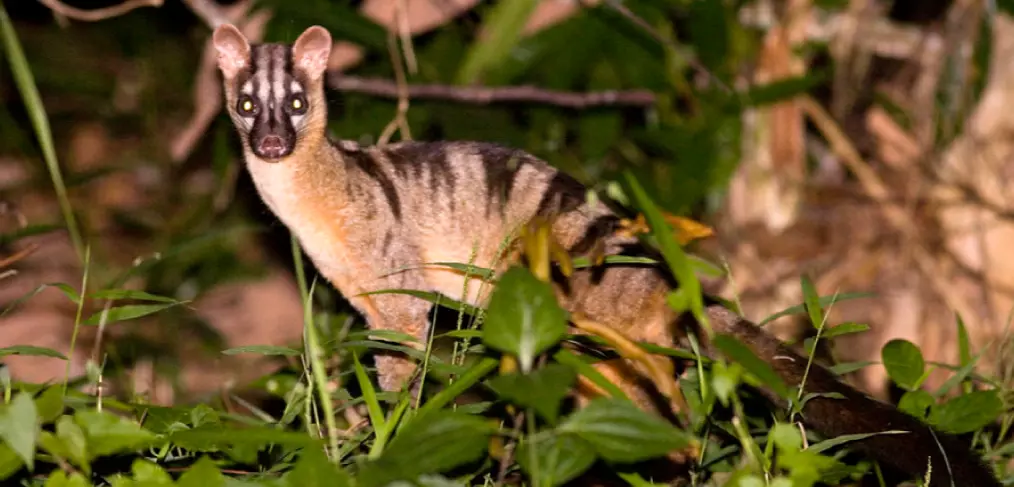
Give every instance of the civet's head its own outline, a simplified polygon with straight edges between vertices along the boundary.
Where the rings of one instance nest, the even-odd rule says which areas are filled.
[[[276,162],[292,154],[307,135],[317,130],[322,132],[326,119],[326,100],[324,96],[323,81],[333,41],[327,30],[319,26],[313,26],[304,31],[293,44],[250,44],[243,34],[233,25],[225,24],[214,30],[213,43],[218,53],[218,65],[223,74],[227,109],[244,142],[252,153],[262,160]]]

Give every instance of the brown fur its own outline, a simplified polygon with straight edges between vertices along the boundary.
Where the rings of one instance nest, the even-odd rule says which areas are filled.
[[[612,255],[628,250],[647,252],[635,239],[613,233],[618,218],[602,202],[587,203],[582,185],[533,156],[517,150],[476,142],[405,143],[365,148],[350,142],[331,142],[324,136],[327,114],[321,75],[331,39],[322,28],[309,28],[292,48],[291,76],[261,77],[261,90],[272,80],[277,100],[262,99],[264,110],[288,101],[288,83],[305,90],[309,108],[305,115],[292,118],[292,153],[276,159],[263,159],[256,154],[259,134],[273,130],[236,111],[241,89],[251,93],[251,59],[271,59],[277,70],[288,61],[259,55],[287,53],[276,45],[250,47],[236,29],[226,25],[215,31],[215,44],[219,50],[227,104],[245,148],[245,160],[262,199],[297,238],[322,274],[364,315],[370,327],[403,331],[424,342],[431,305],[422,299],[400,294],[361,295],[383,289],[432,290],[479,306],[485,303],[490,291],[477,278],[466,282],[462,273],[441,268],[417,266],[435,262],[460,262],[503,271],[509,262],[502,258],[503,244],[512,240],[520,228],[537,217],[551,218],[553,236],[573,253],[585,253],[595,246]],[[675,284],[663,269],[643,266],[611,267],[581,270],[559,288],[560,301],[568,310],[620,331],[633,340],[672,347],[677,338],[677,316],[664,300]],[[880,460],[920,477],[927,458],[933,457],[934,486],[950,485],[940,452],[926,440],[933,432],[923,424],[848,387],[822,368],[816,367],[807,382],[806,392],[840,392],[845,400],[815,399],[807,403],[803,419],[826,434],[869,432],[901,427],[913,431],[912,435],[880,437],[859,444]],[[755,326],[718,307],[707,309],[717,332],[731,334],[748,345],[790,384],[799,383],[806,362]],[[991,475],[961,444],[945,438],[944,445],[961,485],[999,485]],[[386,356],[378,359],[379,383],[384,390],[399,390],[413,374],[416,366],[404,357]],[[614,361],[597,365],[646,409],[652,409],[647,391],[625,363]],[[903,449],[899,442],[915,442]]]

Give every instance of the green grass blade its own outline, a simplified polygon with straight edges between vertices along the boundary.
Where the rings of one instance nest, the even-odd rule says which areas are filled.
[[[45,162],[54,186],[68,231],[79,260],[83,261],[84,257],[83,241],[71,206],[58,162],[49,123],[44,106],[34,81],[34,77],[15,32],[13,25],[1,0],[0,2],[0,37],[7,53],[14,81],[23,99],[41,148]]]
[[[636,205],[645,216],[654,236],[658,240],[659,249],[675,277],[694,317],[701,323],[710,334],[711,329],[707,318],[704,314],[703,297],[701,293],[701,285],[695,274],[692,264],[681,246],[676,241],[672,230],[666,222],[662,213],[651,199],[632,173],[626,171],[624,175],[627,186]]]
[[[294,264],[296,269],[297,280],[304,309],[304,333],[306,346],[311,369],[310,373],[315,383],[324,413],[324,417],[327,428],[332,459],[336,464],[338,460],[338,430],[335,418],[335,411],[328,385],[328,377],[322,358],[326,356],[324,349],[321,345],[313,319],[312,310],[312,300],[313,284],[308,290],[305,281],[305,274],[302,264],[302,254],[297,240],[293,235],[290,239]]]
[[[362,392],[362,397],[367,407],[370,418],[371,425],[375,432],[385,429],[385,421],[382,408],[381,407],[374,388],[356,353],[352,353],[354,369],[356,377]],[[382,442],[376,442],[369,455],[371,459],[379,457],[382,452]]]
[[[422,406],[416,411],[416,415],[420,416],[440,409],[495,369],[499,364],[499,360],[489,357],[485,357],[470,368],[452,383],[432,397]]]

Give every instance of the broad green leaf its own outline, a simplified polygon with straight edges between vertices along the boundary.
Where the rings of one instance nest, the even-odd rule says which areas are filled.
[[[14,451],[30,470],[34,470],[34,455],[39,428],[37,410],[31,395],[26,392],[20,392],[6,405],[0,405],[0,440]]]
[[[20,355],[57,358],[67,361],[67,357],[61,353],[55,350],[43,347],[20,345],[13,346],[0,348],[0,358],[11,355]]]
[[[789,451],[798,451],[803,447],[802,438],[800,435],[800,431],[796,426],[786,423],[778,422],[770,429],[768,435],[770,439],[780,450]]]
[[[921,352],[917,346],[911,342],[901,339],[894,339],[885,344],[881,353],[883,363],[890,378],[900,387],[906,390],[914,390],[918,388],[922,379],[925,367],[925,363]]]
[[[75,472],[68,477],[66,473],[62,470],[54,470],[46,480],[45,487],[91,487],[93,484],[84,477],[81,473]]]
[[[131,420],[108,413],[100,412],[93,410],[78,410],[74,416],[75,422],[84,430],[91,458],[134,450],[147,446],[156,439],[155,434],[143,428]]]
[[[139,484],[147,487],[164,486],[170,487],[174,485],[172,478],[162,467],[146,459],[136,458],[132,464],[133,479]]]
[[[551,364],[528,374],[518,373],[502,375],[488,381],[488,385],[501,396],[523,407],[531,407],[551,423],[555,423],[557,419],[561,402],[568,394],[577,377],[575,370],[565,365],[559,364]]]
[[[177,479],[176,484],[179,487],[225,487],[225,478],[210,458],[203,456],[191,466]]]
[[[205,404],[198,404],[189,411],[189,415],[190,425],[193,427],[200,427],[206,425],[215,425],[221,423],[219,412],[213,409],[209,406]]]
[[[73,462],[87,472],[89,471],[89,462],[87,441],[84,432],[81,427],[74,422],[72,416],[61,416],[56,423],[56,437],[64,449],[65,458]]]
[[[778,467],[789,471],[789,476],[777,478],[771,483],[771,487],[782,487],[811,486],[822,480],[826,480],[825,471],[835,467],[840,467],[844,465],[833,458],[808,450],[793,449],[795,450],[781,450],[777,458]],[[839,485],[836,480],[833,485]]]
[[[513,0],[509,2],[500,2],[494,3],[484,18],[482,29],[483,33],[483,38],[473,43],[462,62],[457,78],[457,84],[470,85],[480,80],[484,71],[501,63],[508,57],[520,38],[523,27],[539,2],[538,0]]]
[[[63,392],[62,387],[58,386],[52,386],[47,388],[35,398],[35,402],[39,417],[40,424],[45,424],[54,421],[63,411],[64,407]]]
[[[59,438],[53,433],[45,430],[39,431],[38,441],[38,445],[41,450],[56,458],[63,460],[68,458],[73,466],[81,466],[85,472],[91,474],[86,470],[91,467],[87,460],[80,462],[73,459],[69,447]]]
[[[742,365],[746,371],[758,379],[782,398],[790,399],[791,393],[786,384],[770,365],[759,358],[747,346],[731,335],[717,334],[713,339],[713,344],[727,357]]]
[[[107,311],[103,310],[95,313],[83,322],[84,325],[98,325],[104,316],[107,324],[130,320],[150,315],[164,310],[177,305],[176,303],[148,304],[127,305],[111,308]]]
[[[329,461],[320,448],[304,448],[301,453],[294,467],[285,477],[285,484],[292,487],[341,487],[353,485],[348,474]]]
[[[4,442],[0,442],[0,481],[1,481],[9,477],[21,469],[24,464],[18,454]]]
[[[516,356],[522,371],[530,371],[536,357],[560,341],[567,333],[567,315],[557,302],[550,284],[538,280],[525,268],[515,266],[504,273],[490,299],[486,321],[483,327],[483,341],[487,346]]]
[[[593,400],[585,407],[570,415],[556,430],[560,433],[573,434],[592,445],[600,457],[612,462],[635,462],[662,456],[672,451],[688,447],[694,439],[689,435],[661,418],[638,408],[628,400],[608,398],[598,398]]]
[[[995,421],[1000,414],[1004,412],[1004,405],[996,390],[989,390],[985,391],[975,391],[955,397],[944,403],[932,407],[930,411],[929,422],[943,431],[955,434],[961,434],[975,431]]]
[[[358,485],[365,487],[385,485],[396,480],[410,480],[424,474],[437,473],[477,460],[485,455],[490,435],[496,430],[482,418],[449,410],[442,410],[411,418],[388,444],[382,455],[378,459],[365,463],[357,477]]]
[[[515,457],[520,466],[533,481],[532,485],[538,485],[548,487],[565,484],[587,470],[596,460],[595,449],[588,443],[575,435],[541,434],[523,438],[519,445]]]
[[[710,377],[713,389],[718,398],[724,405],[728,405],[741,381],[741,377],[744,371],[742,366],[735,362],[728,365],[724,362],[715,362],[712,367]]]
[[[226,355],[234,355],[246,353],[250,353],[268,356],[298,356],[302,354],[301,351],[289,347],[265,345],[251,345],[247,346],[235,347],[224,350],[222,353]]]
[[[921,419],[925,418],[929,409],[934,405],[935,401],[933,397],[927,392],[921,389],[917,389],[912,391],[908,391],[903,394],[898,403],[899,410],[913,416]]]

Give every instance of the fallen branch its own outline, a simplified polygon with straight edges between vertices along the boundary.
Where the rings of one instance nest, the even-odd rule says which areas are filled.
[[[656,96],[653,92],[645,90],[582,92],[569,92],[544,89],[532,86],[471,87],[431,84],[408,85],[408,97],[414,99],[435,99],[474,104],[513,103],[533,103],[580,109],[601,106],[652,106],[656,101]],[[366,94],[381,97],[398,98],[398,87],[396,82],[387,79],[352,76],[331,72],[328,76],[328,87],[339,91]]]
[[[159,7],[163,4],[163,0],[128,0],[117,5],[89,10],[81,9],[69,6],[57,0],[37,0],[41,3],[56,13],[65,17],[81,21],[95,22],[122,15],[137,8],[146,7]]]

